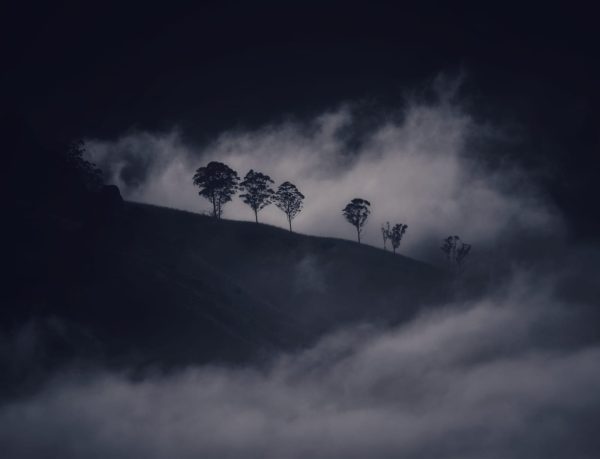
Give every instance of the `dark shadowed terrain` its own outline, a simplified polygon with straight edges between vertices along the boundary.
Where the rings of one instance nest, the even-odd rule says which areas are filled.
[[[5,350],[13,364],[8,386],[20,380],[39,377],[41,369],[48,370],[74,361],[141,366],[173,367],[186,364],[225,361],[239,361],[268,356],[274,351],[308,346],[325,333],[359,321],[383,324],[407,320],[421,306],[443,298],[444,274],[433,267],[405,257],[344,240],[306,236],[262,224],[221,220],[181,211],[132,203],[116,203],[109,215],[70,219],[66,217],[44,217],[38,222],[43,228],[35,237],[47,238],[23,249],[22,258],[27,264],[20,274],[32,277],[26,288],[14,294],[10,306],[2,311]]]

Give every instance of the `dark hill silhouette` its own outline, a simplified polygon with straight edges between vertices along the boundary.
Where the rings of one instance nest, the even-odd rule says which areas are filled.
[[[176,266],[181,270],[192,273],[205,266],[226,277],[235,287],[288,317],[311,333],[323,331],[352,320],[401,320],[413,312],[421,303],[432,300],[441,287],[442,274],[429,265],[405,257],[393,255],[372,247],[363,247],[351,241],[294,234],[281,228],[241,221],[215,221],[211,218],[181,211],[139,204],[129,204],[133,225],[138,225],[136,242],[128,249],[153,251],[152,257]]]
[[[8,117],[3,125],[7,129],[5,149],[7,173],[3,228],[5,245],[4,272],[0,314],[0,395],[26,389],[54,370],[74,362],[106,365],[122,368],[168,367],[196,363],[244,360],[269,356],[273,351],[310,345],[324,333],[357,321],[396,323],[410,316],[422,305],[434,303],[445,294],[443,273],[423,263],[349,241],[295,234],[285,229],[251,222],[223,221],[187,212],[123,202],[117,188],[97,183],[94,166],[85,162],[77,150],[39,140],[26,124],[15,117]]]
[[[73,359],[100,361],[113,365],[155,365],[161,367],[211,361],[236,361],[268,355],[270,351],[308,345],[325,332],[357,321],[398,322],[413,314],[421,305],[434,302],[443,292],[443,275],[424,263],[349,241],[296,234],[283,229],[252,222],[219,220],[187,212],[139,204],[124,203],[100,224],[93,220],[94,231],[89,231],[90,221],[44,220],[44,234],[52,240],[45,249],[24,255],[37,267],[28,265],[37,275],[3,312],[4,336],[16,336],[26,328],[32,336],[34,352],[29,352],[27,358],[40,360],[43,370]],[[18,365],[35,368],[30,361]],[[15,361],[21,351],[12,352]]]

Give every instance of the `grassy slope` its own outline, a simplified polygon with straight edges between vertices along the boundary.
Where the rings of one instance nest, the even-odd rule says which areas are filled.
[[[137,204],[129,204],[130,231],[137,236],[126,246],[125,262],[136,263],[131,272],[146,272],[141,278],[151,277],[156,282],[180,290],[170,304],[183,302],[225,330],[229,325],[237,336],[250,335],[255,342],[261,338],[274,343],[302,341],[350,321],[399,321],[413,313],[421,304],[434,301],[441,292],[442,275],[432,267],[408,258],[349,241],[293,234],[283,229],[249,222],[221,221],[186,212]]]
[[[31,297],[18,300],[11,312],[4,312],[5,323],[24,323],[33,316],[37,324],[37,341],[45,354],[59,360],[70,355],[102,357],[112,362],[166,365],[247,358],[261,352],[308,344],[325,332],[354,321],[395,322],[403,320],[424,304],[432,303],[442,295],[443,277],[439,271],[423,263],[349,241],[293,234],[283,229],[249,222],[221,221],[186,212],[127,202],[122,213],[107,227],[103,224],[88,234],[88,229],[80,230],[77,237],[59,225],[55,228],[50,250],[38,267],[41,283],[34,282],[27,294]],[[29,253],[28,266],[42,257],[33,248]],[[61,249],[55,241],[64,240],[68,250]],[[18,352],[7,350],[5,354],[19,356]],[[44,235],[51,230],[45,222]]]

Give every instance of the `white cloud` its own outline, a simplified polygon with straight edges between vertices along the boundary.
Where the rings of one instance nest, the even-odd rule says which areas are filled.
[[[491,296],[467,305],[454,305],[422,316],[396,330],[354,329],[330,336],[312,349],[279,358],[270,368],[191,367],[185,371],[133,381],[125,376],[106,373],[94,374],[86,378],[67,376],[55,381],[39,394],[0,406],[0,439],[6,459],[36,457],[128,457],[329,458],[470,458],[595,457],[599,447],[594,427],[600,415],[599,346],[556,346],[552,339],[576,314],[551,297],[544,285],[525,279],[508,287],[503,297]]]
[[[341,210],[351,198],[362,197],[372,202],[372,213],[365,229],[364,238],[367,243],[380,246],[380,225],[386,221],[406,223],[409,227],[402,251],[413,255],[423,246],[451,234],[459,234],[467,241],[481,246],[492,243],[508,230],[535,229],[540,232],[557,230],[560,226],[559,219],[551,206],[541,198],[524,174],[512,168],[490,171],[477,161],[477,155],[465,150],[470,134],[486,131],[446,96],[437,104],[408,104],[401,121],[391,119],[360,135],[358,146],[348,141],[349,133],[354,135],[357,114],[347,106],[324,114],[308,122],[282,122],[251,131],[227,131],[199,150],[185,144],[177,131],[161,134],[142,132],[128,134],[116,140],[88,140],[87,145],[92,159],[108,170],[112,181],[118,185],[127,199],[199,212],[208,210],[208,203],[199,197],[191,182],[194,170],[211,160],[224,161],[243,175],[251,168],[270,174],[278,183],[288,180],[296,184],[306,196],[305,208],[293,223],[297,232],[353,239],[353,228],[342,219]],[[237,198],[225,208],[225,218],[252,220],[252,211]],[[260,221],[284,227],[285,218],[277,208],[270,206],[260,213]]]

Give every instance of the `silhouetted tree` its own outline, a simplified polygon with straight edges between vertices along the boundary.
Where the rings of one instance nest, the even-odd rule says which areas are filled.
[[[228,166],[222,163],[213,161],[206,166],[198,169],[193,178],[193,183],[200,188],[199,195],[204,197],[210,201],[213,207],[213,217],[220,220],[222,213],[222,209],[225,203],[231,201],[232,197],[237,191],[239,179],[238,174]]]
[[[389,222],[385,222],[387,223],[381,227],[382,236],[383,240],[384,250],[387,250],[387,240],[389,240],[391,231]]]
[[[471,249],[471,245],[465,243],[460,240],[459,236],[455,235],[453,236],[449,236],[443,240],[443,244],[441,248],[451,266],[459,270],[462,266]]]
[[[356,198],[346,205],[346,206],[342,211],[345,218],[350,223],[356,228],[358,242],[361,243],[361,237],[362,229],[370,213],[370,202],[360,198]]]
[[[305,197],[297,188],[296,186],[291,183],[286,181],[279,186],[277,191],[273,197],[273,201],[279,209],[281,209],[286,215],[288,220],[290,233],[292,230],[292,221],[303,208],[303,201]]]
[[[66,170],[61,173],[61,177],[72,177],[85,189],[89,191],[95,191],[102,187],[103,183],[102,171],[93,163],[83,158],[86,152],[84,142],[80,140],[71,143],[67,148],[64,163]]]
[[[399,247],[402,239],[407,229],[407,225],[403,224],[396,224],[391,230],[389,234],[389,238],[391,242],[394,254],[396,251]]]
[[[255,220],[258,224],[258,211],[261,210],[272,202],[274,191],[269,185],[275,182],[267,175],[250,170],[246,175],[240,185],[240,189],[246,192],[240,195],[242,201],[251,207],[255,214]]]

